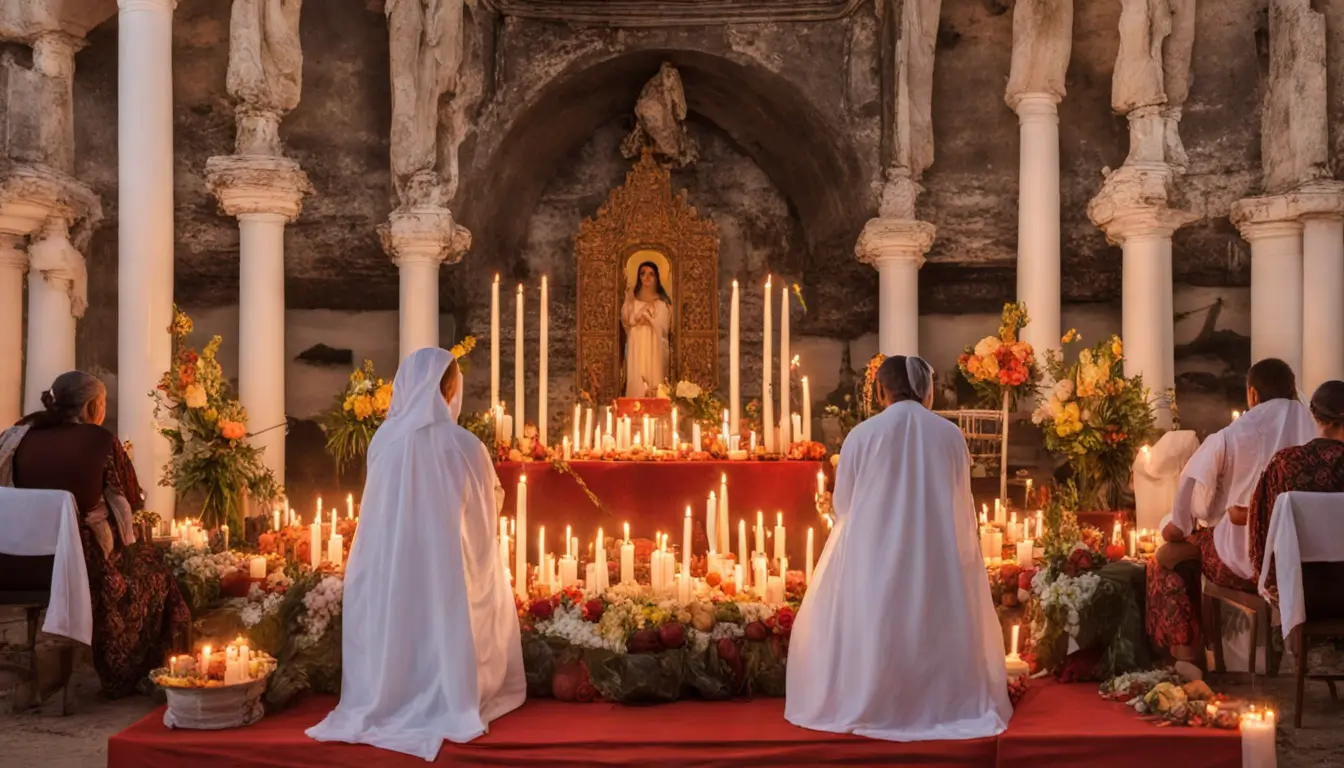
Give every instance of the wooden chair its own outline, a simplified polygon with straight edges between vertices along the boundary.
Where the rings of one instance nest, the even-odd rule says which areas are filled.
[[[1307,652],[1311,637],[1344,637],[1344,562],[1305,562],[1301,564],[1303,585],[1303,600],[1306,611],[1306,621],[1293,630],[1290,640],[1296,659],[1296,679],[1294,725],[1297,729],[1302,727],[1305,681],[1309,679],[1325,681],[1333,699],[1339,700],[1335,682],[1344,679],[1344,675],[1311,675],[1307,669]]]
[[[1258,595],[1219,586],[1205,580],[1203,584],[1203,600],[1204,634],[1206,642],[1212,644],[1214,655],[1214,672],[1225,672],[1221,617],[1221,606],[1225,604],[1243,614],[1251,621],[1249,666],[1252,686],[1256,683],[1256,665],[1258,647],[1263,642],[1265,649],[1266,670],[1269,677],[1277,677],[1281,658],[1275,651],[1272,636],[1272,622],[1273,610],[1267,601]]]
[[[27,665],[0,660],[0,668],[17,673],[30,687],[28,696],[22,700],[15,700],[13,708],[17,711],[37,706],[57,690],[62,691],[62,715],[70,715],[70,683],[73,669],[74,647],[67,642],[61,644],[59,652],[60,669],[58,683],[45,691],[40,687],[37,645],[40,615],[49,603],[51,580],[54,556],[16,556],[0,554],[0,606],[23,608],[26,616],[26,640],[25,651],[28,657]]]

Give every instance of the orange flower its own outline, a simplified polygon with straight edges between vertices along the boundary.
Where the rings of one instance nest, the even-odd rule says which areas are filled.
[[[246,433],[245,426],[241,423],[222,419],[219,423],[221,434],[225,439],[240,439],[244,437]]]

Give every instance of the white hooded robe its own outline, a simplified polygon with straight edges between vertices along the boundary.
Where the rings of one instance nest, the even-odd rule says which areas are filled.
[[[345,574],[342,628],[342,692],[338,707],[306,733],[315,740],[364,743],[434,761],[444,739],[465,743],[485,733],[491,721],[523,704],[526,692],[518,621],[513,598],[495,541],[501,492],[486,446],[456,423],[462,389],[460,376],[452,408],[443,399],[439,384],[453,357],[446,350],[425,347],[405,358],[396,374],[390,413],[370,444],[360,523]]]
[[[836,521],[792,631],[787,671],[786,719],[802,727],[896,741],[987,738],[1003,731],[1012,712],[1007,693],[1004,647],[979,547],[966,444],[958,427],[913,401],[898,402],[854,429],[843,443],[833,499]]]

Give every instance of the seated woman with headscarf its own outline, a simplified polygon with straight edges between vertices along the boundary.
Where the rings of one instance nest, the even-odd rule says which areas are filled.
[[[526,695],[519,626],[514,601],[494,537],[503,493],[484,443],[456,423],[463,389],[460,367],[449,351],[424,347],[403,360],[395,377],[390,412],[369,446],[361,522],[346,571],[343,599],[343,656],[341,698],[335,710],[306,733],[315,740],[367,744],[433,761],[445,740],[467,743],[486,732],[491,721],[522,705]]]
[[[883,362],[876,376],[884,411],[856,427],[843,443],[833,499],[836,521],[792,630],[787,672],[786,720],[804,728],[896,741],[971,739],[997,735],[1005,729],[1012,712],[1007,691],[1004,643],[984,572],[971,489],[968,450],[960,429],[932,411],[932,369],[919,357],[892,356]]]
[[[0,435],[0,486],[68,491],[73,495],[81,518],[80,532],[90,583],[93,618],[93,660],[105,695],[115,698],[133,693],[153,668],[162,665],[177,633],[184,631],[191,617],[174,578],[152,543],[136,544],[132,514],[142,508],[143,495],[130,460],[115,435],[101,426],[106,412],[106,391],[102,382],[87,373],[73,371],[61,375],[41,398],[46,410],[29,415]]]

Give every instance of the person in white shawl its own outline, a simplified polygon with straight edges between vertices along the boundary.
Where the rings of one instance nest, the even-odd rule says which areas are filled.
[[[306,732],[315,740],[364,743],[434,761],[444,739],[465,743],[485,733],[490,722],[523,704],[526,693],[519,629],[514,602],[494,538],[502,493],[485,445],[457,423],[463,380],[454,356],[440,348],[423,348],[404,359],[396,375],[389,415],[370,443],[361,519],[346,571],[343,602],[342,686],[340,704],[320,723]]]
[[[792,630],[787,677],[786,720],[804,728],[896,741],[967,739],[999,735],[1013,712],[1007,692],[1004,644],[985,575],[970,484],[969,455],[963,435],[954,424],[928,410],[932,401],[932,369],[918,357],[893,356],[882,363],[877,378],[884,411],[856,427],[845,440],[839,461],[834,496],[835,523]]]
[[[1285,361],[1269,357],[1252,365],[1247,374],[1247,412],[1223,429],[1209,436],[1185,465],[1178,483],[1170,521],[1162,527],[1163,538],[1168,542],[1156,553],[1160,571],[1148,580],[1148,629],[1156,646],[1166,647],[1174,658],[1200,665],[1203,660],[1199,625],[1199,575],[1222,587],[1254,593],[1256,588],[1246,529],[1243,523],[1259,478],[1274,455],[1283,448],[1302,445],[1314,438],[1317,431],[1309,410],[1298,399],[1294,373]]]

